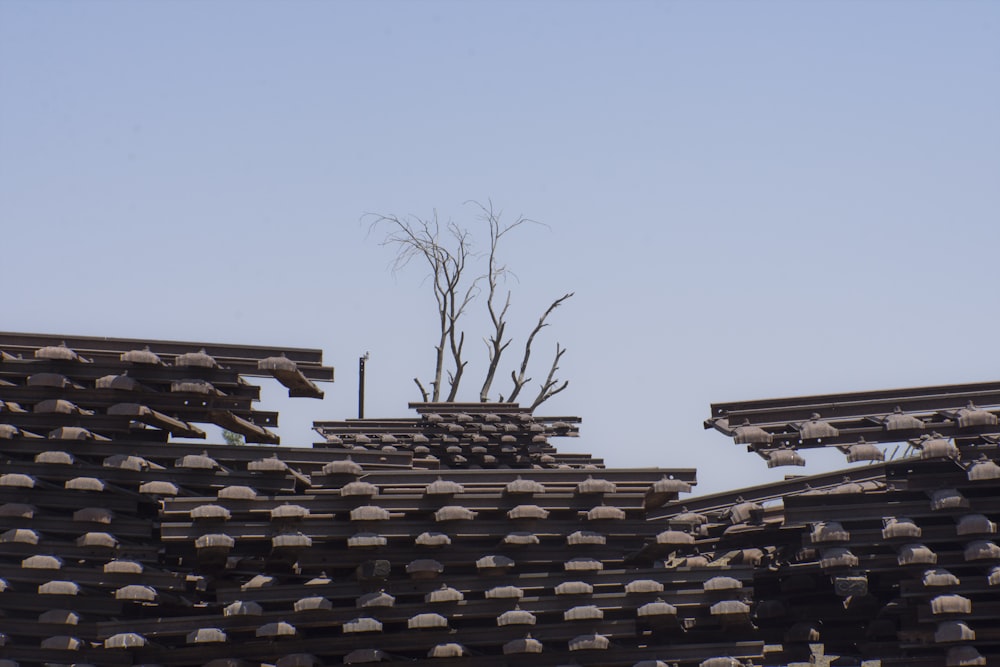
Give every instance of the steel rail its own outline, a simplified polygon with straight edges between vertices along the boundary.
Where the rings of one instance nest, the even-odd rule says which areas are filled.
[[[808,476],[796,476],[785,480],[747,487],[736,490],[690,497],[668,503],[649,514],[649,520],[660,520],[669,518],[686,511],[697,512],[709,512],[727,509],[739,502],[767,502],[804,493],[808,491],[833,487],[846,482],[880,481],[885,477],[885,463],[877,463],[858,467],[845,469]]]
[[[262,359],[284,356],[295,363],[306,377],[312,380],[331,382],[334,378],[334,368],[322,366],[322,350],[290,347],[280,347],[139,339],[23,333],[0,332],[0,349],[10,354],[32,354],[39,348],[64,344],[83,357],[116,358],[125,352],[149,347],[151,351],[163,357],[172,358],[182,354],[204,351],[223,365],[231,367],[243,375],[261,377],[273,377],[270,372],[258,369],[257,364]]]
[[[892,389],[753,400],[737,402],[723,402],[711,404],[711,419],[737,414],[749,416],[760,414],[769,416],[769,421],[794,421],[800,417],[783,418],[784,411],[796,416],[802,410],[818,411],[824,416],[838,414],[845,416],[862,416],[881,413],[886,414],[892,413],[900,401],[912,400],[947,401],[954,397],[957,401],[966,396],[978,394],[1000,396],[1000,381],[928,386]],[[963,402],[954,407],[964,407]],[[991,404],[1000,405],[1000,397],[998,402]]]

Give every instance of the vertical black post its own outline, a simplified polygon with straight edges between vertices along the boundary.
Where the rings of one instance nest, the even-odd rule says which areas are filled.
[[[365,384],[365,366],[366,362],[369,357],[369,353],[366,351],[365,355],[359,358],[359,383],[358,414],[358,419],[364,419]]]

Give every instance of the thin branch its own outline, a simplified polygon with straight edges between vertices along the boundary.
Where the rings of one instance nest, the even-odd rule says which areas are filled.
[[[418,378],[412,378],[418,387],[420,391],[423,398],[423,402],[429,402],[429,397],[428,393]]]
[[[519,371],[516,373],[512,371],[511,375],[514,386],[508,401],[513,402],[520,392],[524,385],[530,381],[526,374],[531,354],[531,347],[535,337],[547,324],[546,320],[549,315],[565,301],[573,296],[574,292],[570,292],[555,300],[542,315],[526,341],[523,355]]]
[[[451,338],[451,344],[453,360],[455,364],[455,373],[449,373],[450,390],[446,401],[451,402],[456,400],[457,393],[467,362],[462,359],[462,349],[464,345],[464,332],[461,332],[458,342],[456,346],[453,328]]]
[[[559,385],[555,375],[559,368],[558,364],[566,349],[561,347],[557,341],[555,355],[545,382],[541,386],[540,390],[530,407],[530,411],[534,411],[540,404],[557,394],[566,389],[569,383],[568,381],[564,381]]]
[[[488,284],[487,308],[493,328],[491,336],[486,340],[489,363],[480,392],[480,402],[486,402],[504,351],[509,347],[512,339],[504,339],[506,324],[506,316],[510,306],[511,294],[508,290],[503,307],[498,312],[495,303],[499,278],[505,277],[510,273],[506,266],[499,263],[497,252],[500,239],[507,233],[525,223],[534,221],[520,216],[512,223],[505,226],[501,225],[502,212],[495,211],[492,201],[488,200],[486,205],[474,201],[482,212],[480,218],[488,223],[490,236],[490,244],[486,277]]]
[[[489,394],[502,354],[510,345],[512,339],[503,340],[506,327],[505,317],[510,305],[510,292],[508,291],[504,306],[498,314],[492,303],[492,292],[488,304],[488,311],[494,326],[494,332],[487,340],[489,364],[480,393],[480,402],[487,402]],[[494,288],[491,284],[491,293]]]
[[[456,399],[467,362],[462,359],[465,331],[459,331],[457,325],[459,320],[478,293],[479,278],[473,279],[459,302],[458,296],[461,280],[465,274],[467,260],[472,251],[468,232],[451,223],[449,227],[457,242],[457,249],[453,256],[453,260],[448,267],[448,285],[449,301],[447,331],[454,372],[449,374],[450,389],[446,400],[450,402]]]
[[[459,290],[463,280],[468,257],[471,252],[468,232],[449,220],[444,228],[455,243],[452,250],[442,238],[442,226],[435,211],[432,218],[426,220],[416,217],[402,218],[392,215],[373,215],[370,229],[379,226],[388,226],[390,230],[380,245],[394,247],[397,253],[393,265],[393,272],[401,270],[414,258],[423,257],[429,268],[433,294],[438,312],[439,336],[435,351],[434,374],[430,394],[418,383],[425,400],[439,401],[442,391],[446,349],[450,350],[457,370],[455,375],[449,374],[452,395],[456,393],[464,364],[461,358],[462,343],[456,336],[457,322],[476,293],[476,280],[460,297]]]

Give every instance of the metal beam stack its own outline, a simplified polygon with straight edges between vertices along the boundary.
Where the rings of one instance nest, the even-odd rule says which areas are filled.
[[[579,418],[537,416],[515,404],[411,403],[416,417],[315,422],[322,441],[311,447],[277,447],[277,413],[256,410],[259,389],[246,378],[271,376],[296,396],[319,397],[333,373],[314,350],[0,333],[0,665],[300,666],[382,663],[466,666],[756,667],[815,664],[959,667],[1000,662],[1000,547],[997,543],[1000,386],[989,383],[718,404],[707,423],[775,466],[801,464],[800,450],[836,446],[856,465],[844,470],[698,497],[685,496],[696,481],[693,469],[610,469],[590,455],[561,452],[551,441],[578,435]],[[243,446],[203,443],[206,425],[221,426],[261,445]]]
[[[324,441],[310,448],[277,447],[277,414],[256,410],[259,389],[247,377],[273,376],[297,396],[322,396],[315,382],[333,379],[318,351],[254,347],[0,333],[0,665],[331,665],[368,663],[534,665],[730,665],[764,658],[745,612],[752,596],[752,567],[737,565],[708,569],[664,567],[678,548],[649,514],[692,488],[693,469],[607,469],[593,456],[558,452],[551,439],[577,435],[578,418],[536,416],[513,404],[413,404],[417,418],[316,423]],[[199,443],[207,423],[236,431],[258,447]]]
[[[703,548],[749,543],[768,554],[768,567],[757,569],[755,583],[759,636],[769,643],[781,643],[785,660],[802,658],[808,644],[823,643],[827,653],[841,654],[845,661],[879,660],[883,665],[950,666],[1000,664],[999,609],[995,601],[1000,585],[1000,547],[996,543],[996,521],[1000,519],[999,384],[977,383],[715,404],[705,426],[721,431],[766,460],[769,466],[800,465],[799,452],[819,447],[835,447],[857,466],[841,472],[787,481],[717,496],[710,505],[732,509],[740,503],[757,502],[761,508],[755,521],[728,528],[716,538],[708,531],[701,534]],[[668,522],[676,509],[667,505],[659,515]]]

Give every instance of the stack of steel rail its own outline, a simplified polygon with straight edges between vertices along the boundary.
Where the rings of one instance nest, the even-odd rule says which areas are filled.
[[[749,621],[753,569],[741,564],[705,569],[669,566],[677,545],[649,516],[695,484],[693,469],[604,469],[600,459],[557,452],[549,439],[577,434],[577,418],[539,418],[512,404],[416,404],[417,419],[316,424],[325,441],[311,448],[275,447],[277,415],[253,409],[260,392],[245,377],[273,376],[297,396],[321,396],[314,382],[333,379],[317,351],[79,337],[0,334],[0,665],[328,665],[394,662],[469,665],[652,665],[665,660],[689,667],[761,662],[764,650]],[[243,447],[174,440],[204,437],[204,424],[219,425],[264,445]]]
[[[755,572],[758,635],[770,644],[782,643],[785,659],[800,657],[810,643],[823,642],[827,652],[850,656],[854,665],[867,658],[885,665],[958,666],[996,664],[1000,659],[999,608],[994,601],[1000,586],[1000,547],[995,542],[1000,509],[999,442],[1000,383],[977,383],[716,404],[704,426],[721,431],[767,460],[769,466],[802,465],[800,450],[834,446],[859,466],[827,475],[791,478],[787,481],[691,501],[686,504],[718,518],[741,504],[757,503],[757,514],[743,525],[728,526],[721,534],[702,528],[700,548],[722,550],[739,544],[762,550],[769,565]],[[677,503],[660,508],[658,516],[667,522],[678,515]]]
[[[323,441],[311,447],[277,447],[277,414],[254,409],[260,392],[246,377],[274,377],[295,396],[322,396],[316,383],[333,379],[317,350],[0,333],[0,665],[280,666],[394,663],[475,666],[726,667],[799,664],[961,666],[999,663],[1000,548],[997,544],[1000,384],[991,383],[717,404],[707,422],[774,465],[800,465],[801,451],[825,445],[840,448],[854,467],[716,494],[682,498],[696,481],[693,469],[614,469],[585,454],[560,453],[551,440],[577,434],[579,418],[538,416],[514,404],[413,403],[414,418],[315,422]],[[200,443],[206,423],[241,433],[255,447]]]
[[[418,413],[419,418],[386,420],[360,419],[315,422],[314,428],[324,439],[324,445],[378,451],[406,451],[414,454],[414,467],[432,469],[443,467],[451,469],[500,468],[603,468],[603,461],[586,454],[572,454],[559,452],[548,442],[551,437],[574,437],[578,435],[579,417],[540,417],[514,403],[411,403],[409,407]]]

